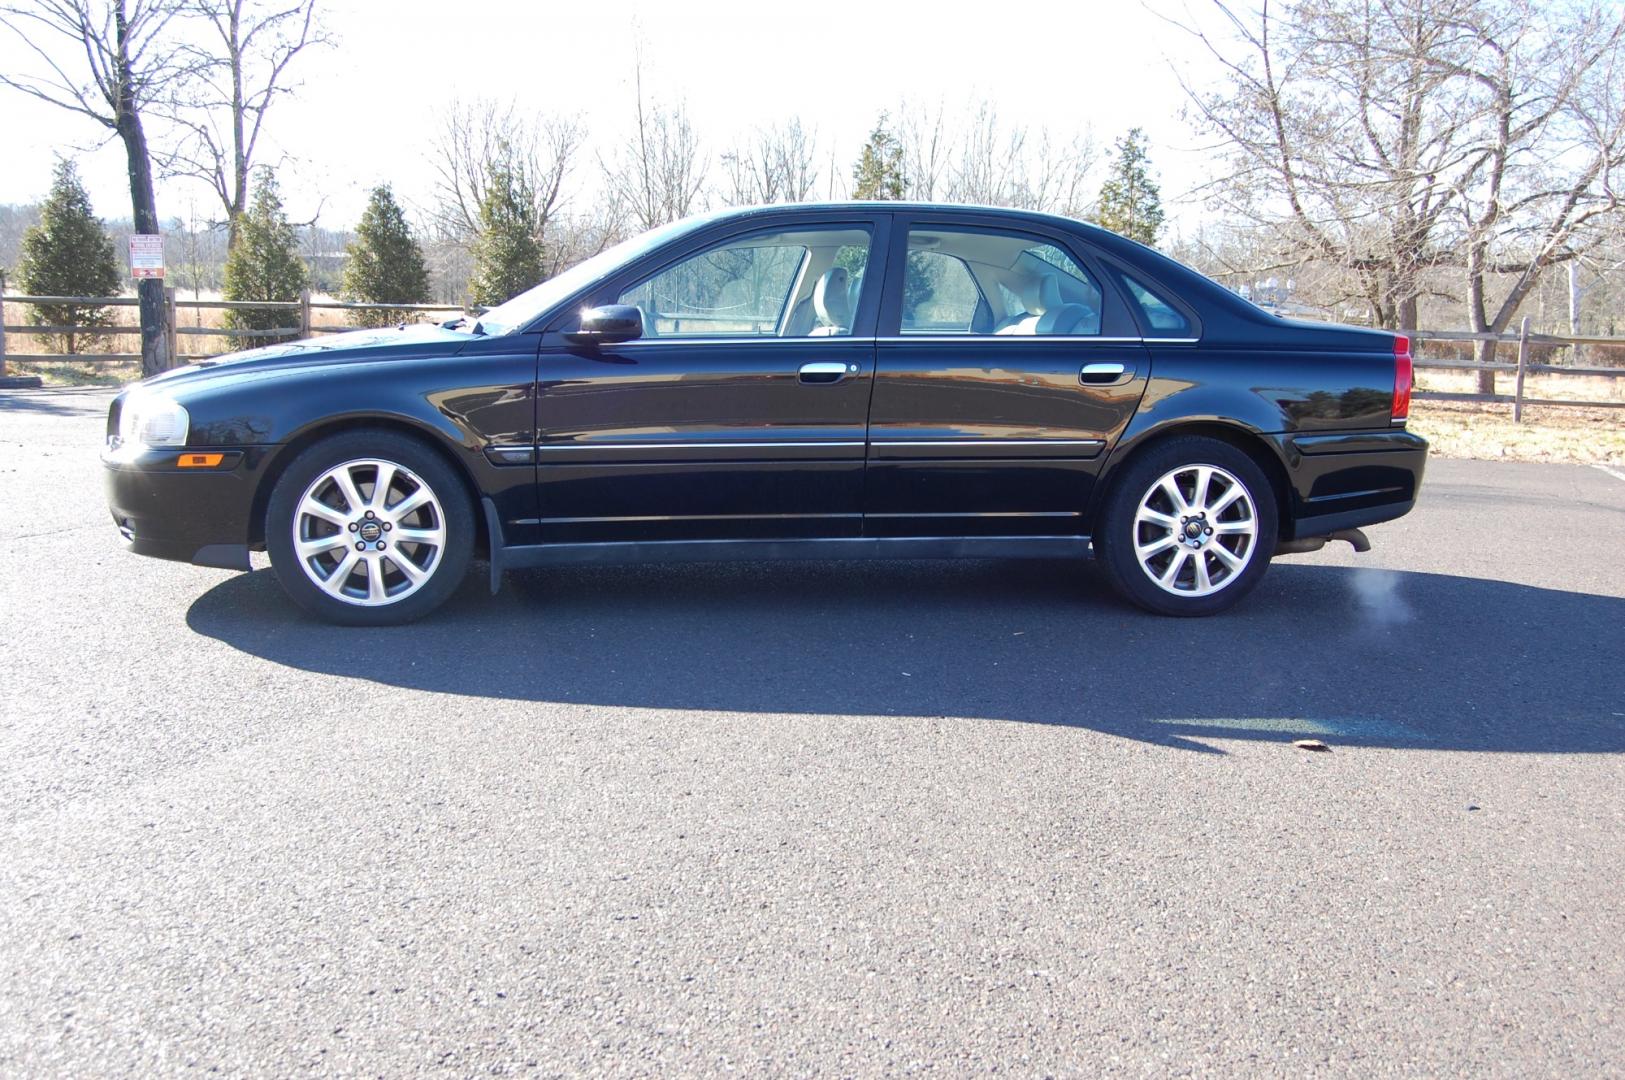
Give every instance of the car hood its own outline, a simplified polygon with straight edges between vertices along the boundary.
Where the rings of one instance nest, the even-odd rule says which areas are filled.
[[[460,352],[471,340],[468,334],[432,325],[415,325],[371,330],[350,331],[231,353],[168,371],[143,381],[141,385],[173,390],[184,386],[228,377],[257,376],[290,369],[350,362],[367,362]]]

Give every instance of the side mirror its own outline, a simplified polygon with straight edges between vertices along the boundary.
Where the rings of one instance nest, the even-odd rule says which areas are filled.
[[[639,339],[643,334],[643,318],[640,309],[635,306],[618,304],[586,308],[581,312],[578,327],[564,334],[566,340],[574,344],[610,344]]]

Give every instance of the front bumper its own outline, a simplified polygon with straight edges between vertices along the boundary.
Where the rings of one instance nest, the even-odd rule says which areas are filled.
[[[1291,480],[1292,524],[1285,537],[1291,539],[1327,536],[1336,531],[1375,524],[1402,516],[1412,510],[1424,475],[1428,443],[1421,437],[1403,429],[1387,431],[1284,435],[1277,437]]]
[[[180,468],[176,463],[183,450],[103,451],[104,479],[109,509],[128,550],[142,555],[228,569],[250,570],[249,550],[256,538],[254,525],[255,493],[261,465],[272,447],[208,448],[223,454],[221,465],[211,468]]]

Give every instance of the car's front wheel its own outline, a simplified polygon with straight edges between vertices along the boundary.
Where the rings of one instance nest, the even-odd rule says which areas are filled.
[[[358,431],[325,438],[300,453],[279,478],[268,503],[265,543],[280,584],[297,604],[326,621],[350,625],[385,625],[407,622],[427,614],[448,599],[464,577],[475,540],[473,509],[461,478],[436,452],[416,440],[393,432]]]
[[[1155,613],[1182,616],[1210,615],[1232,606],[1257,584],[1267,568],[1277,540],[1277,510],[1274,492],[1259,466],[1246,453],[1223,441],[1190,435],[1155,445],[1132,461],[1107,496],[1093,544],[1110,584],[1128,600]]]

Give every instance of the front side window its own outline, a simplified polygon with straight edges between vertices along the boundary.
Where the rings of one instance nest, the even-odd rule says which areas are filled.
[[[1060,247],[1018,234],[916,227],[910,231],[904,283],[900,332],[906,334],[1029,335],[1097,335],[1101,333],[1102,293],[1091,275]]]
[[[726,337],[798,337],[850,335],[869,250],[869,232],[861,228],[790,230],[735,239],[687,258],[621,293],[617,302],[638,307],[642,313],[645,338]]]

